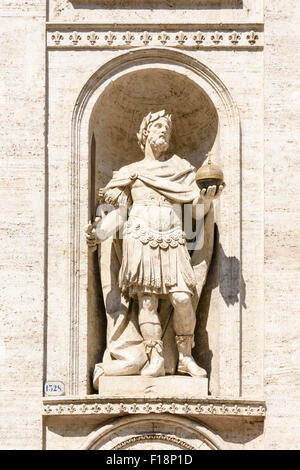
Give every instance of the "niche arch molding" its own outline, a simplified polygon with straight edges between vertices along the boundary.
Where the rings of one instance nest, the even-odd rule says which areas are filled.
[[[89,389],[89,372],[87,368],[87,328],[86,323],[88,272],[88,256],[84,233],[84,228],[88,222],[88,176],[90,139],[89,132],[89,122],[95,105],[101,95],[111,83],[126,74],[149,68],[166,69],[186,77],[200,87],[207,95],[212,102],[218,114],[220,156],[218,160],[224,170],[228,190],[222,197],[222,217],[218,223],[222,239],[223,248],[228,258],[241,258],[240,249],[240,123],[238,109],[229,91],[220,79],[211,69],[188,54],[169,48],[141,48],[118,55],[100,67],[90,78],[83,87],[74,106],[71,120],[70,183],[70,303],[69,360],[69,395],[85,395]],[[216,378],[217,387],[211,392],[229,396],[239,396],[240,388],[240,307],[239,302],[229,306],[221,299],[218,308],[220,330],[218,339],[222,353],[218,359],[218,370],[222,370],[222,376]],[[240,274],[220,261],[220,282],[224,283],[223,289],[229,292],[233,285],[240,282]]]
[[[150,413],[149,415],[139,416],[126,416],[117,418],[110,421],[92,431],[82,444],[79,450],[127,450],[160,449],[162,448],[172,450],[226,450],[226,445],[222,438],[214,431],[196,420],[179,416],[173,416],[169,414],[164,414],[158,415]]]

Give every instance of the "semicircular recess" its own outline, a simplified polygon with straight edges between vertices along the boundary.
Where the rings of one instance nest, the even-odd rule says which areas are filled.
[[[207,153],[213,146],[217,137],[218,129],[218,115],[212,102],[205,92],[189,78],[176,72],[150,66],[147,69],[131,72],[110,83],[97,101],[90,119],[90,135],[94,134],[96,143],[95,182],[96,189],[106,184],[112,176],[112,171],[143,158],[143,154],[138,145],[136,134],[139,129],[143,117],[150,112],[154,112],[164,109],[172,115],[173,128],[169,151],[170,154],[175,154],[188,159],[197,169],[201,166]]]
[[[81,449],[100,450],[159,450],[163,449],[168,450],[216,450],[224,448],[224,444],[221,438],[214,432],[201,423],[185,417],[164,414],[160,415],[154,415],[150,413],[149,415],[131,416],[126,416],[120,417],[105,423],[97,429],[91,433],[83,444]]]

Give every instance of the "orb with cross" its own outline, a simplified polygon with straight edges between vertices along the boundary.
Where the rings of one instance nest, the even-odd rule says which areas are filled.
[[[210,186],[214,186],[215,185],[218,189],[221,184],[225,185],[224,184],[224,177],[223,172],[219,166],[211,162],[212,155],[210,151],[206,155],[208,158],[208,163],[199,168],[196,174],[196,180],[197,184],[200,189],[206,189]]]

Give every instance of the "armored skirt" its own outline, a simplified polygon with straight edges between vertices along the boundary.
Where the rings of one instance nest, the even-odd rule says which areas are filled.
[[[186,292],[193,295],[196,285],[196,281],[189,254],[186,245],[185,233],[182,229],[182,208],[180,204],[151,205],[147,202],[134,203],[123,231],[123,250],[122,263],[119,276],[119,284],[124,296],[128,298],[144,293],[164,295],[174,292]]]

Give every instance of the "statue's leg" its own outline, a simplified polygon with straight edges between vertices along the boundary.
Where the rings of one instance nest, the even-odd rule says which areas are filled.
[[[162,330],[160,321],[158,315],[157,311],[158,305],[158,299],[156,295],[150,294],[139,294],[138,298],[139,302],[139,322],[140,330],[144,340],[161,340],[162,334]]]
[[[149,359],[149,364],[141,371],[141,375],[152,376],[156,377],[165,375],[164,362],[162,351],[162,330],[157,311],[158,304],[158,300],[157,296],[150,294],[139,294],[138,298],[139,302],[139,322],[140,330],[144,340],[145,349]]]
[[[182,374],[188,374],[197,377],[207,377],[206,371],[197,365],[191,353],[194,342],[194,332],[196,323],[196,319],[194,309],[192,303],[191,295],[185,292],[175,292],[170,294],[170,299],[174,308],[174,313],[173,322],[176,342],[178,350],[179,356],[177,371]]]

